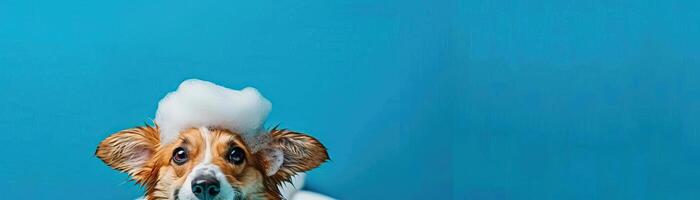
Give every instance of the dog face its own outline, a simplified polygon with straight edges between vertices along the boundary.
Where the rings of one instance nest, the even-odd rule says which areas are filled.
[[[328,159],[325,147],[313,137],[304,134],[283,130],[273,130],[264,136],[261,142],[249,145],[241,135],[224,129],[192,128],[180,132],[177,140],[168,144],[160,144],[158,128],[147,126],[121,131],[110,136],[100,143],[95,155],[112,168],[129,174],[132,179],[146,188],[146,199],[215,200],[270,199],[280,199],[278,185],[295,174],[317,167]]]

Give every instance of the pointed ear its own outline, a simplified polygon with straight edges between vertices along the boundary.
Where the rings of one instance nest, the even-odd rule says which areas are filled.
[[[283,130],[273,130],[270,134],[270,141],[267,147],[256,153],[261,161],[261,165],[264,170],[266,175],[279,180],[286,180],[295,174],[307,171],[317,167],[329,159],[326,148],[316,139],[308,135],[300,133]]]
[[[135,176],[141,171],[146,163],[151,159],[159,146],[159,136],[157,127],[145,126],[121,131],[110,136],[101,142],[98,146],[95,155],[106,164],[114,169],[127,173],[138,181],[140,178]]]

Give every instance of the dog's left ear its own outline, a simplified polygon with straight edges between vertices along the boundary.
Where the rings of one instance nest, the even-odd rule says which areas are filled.
[[[143,181],[146,177],[139,173],[143,170],[146,164],[154,155],[159,145],[159,136],[157,127],[145,126],[124,130],[116,133],[103,140],[98,146],[95,155],[106,164],[114,169],[128,173],[134,180]]]
[[[281,180],[285,180],[296,174],[310,170],[319,166],[329,159],[326,148],[316,139],[308,135],[300,133],[283,130],[274,130],[270,133],[270,140],[267,147],[256,153],[267,176],[273,177]]]

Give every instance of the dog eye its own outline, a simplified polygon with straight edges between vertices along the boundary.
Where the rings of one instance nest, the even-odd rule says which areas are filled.
[[[245,156],[245,152],[239,147],[233,147],[229,149],[229,154],[228,152],[227,160],[232,163],[237,165],[241,164],[244,160]]]
[[[188,156],[187,152],[184,148],[180,147],[177,147],[173,152],[172,160],[178,165],[181,165],[188,161]]]

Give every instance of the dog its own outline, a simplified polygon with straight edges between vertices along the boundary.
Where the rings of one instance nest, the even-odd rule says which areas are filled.
[[[116,170],[127,173],[133,181],[145,188],[144,199],[151,200],[167,199],[172,200],[245,200],[251,199],[270,200],[283,199],[279,186],[297,174],[316,168],[329,159],[326,147],[312,136],[288,130],[274,128],[259,136],[255,142],[250,142],[241,134],[228,129],[213,127],[193,127],[182,130],[173,142],[162,144],[157,123],[156,125],[146,125],[117,132],[99,143],[95,155],[107,165]]]
[[[182,82],[175,91],[168,93],[159,103],[153,125],[146,125],[117,132],[99,143],[95,155],[109,166],[119,171],[128,173],[133,180],[145,188],[145,200],[167,199],[172,200],[273,200],[286,198],[324,197],[306,192],[298,192],[285,184],[303,183],[303,176],[293,176],[318,167],[329,159],[326,147],[313,137],[302,133],[277,128],[265,129],[264,123],[271,109],[271,103],[254,88],[248,87],[241,90],[230,89],[210,82],[196,79],[190,79]]]

